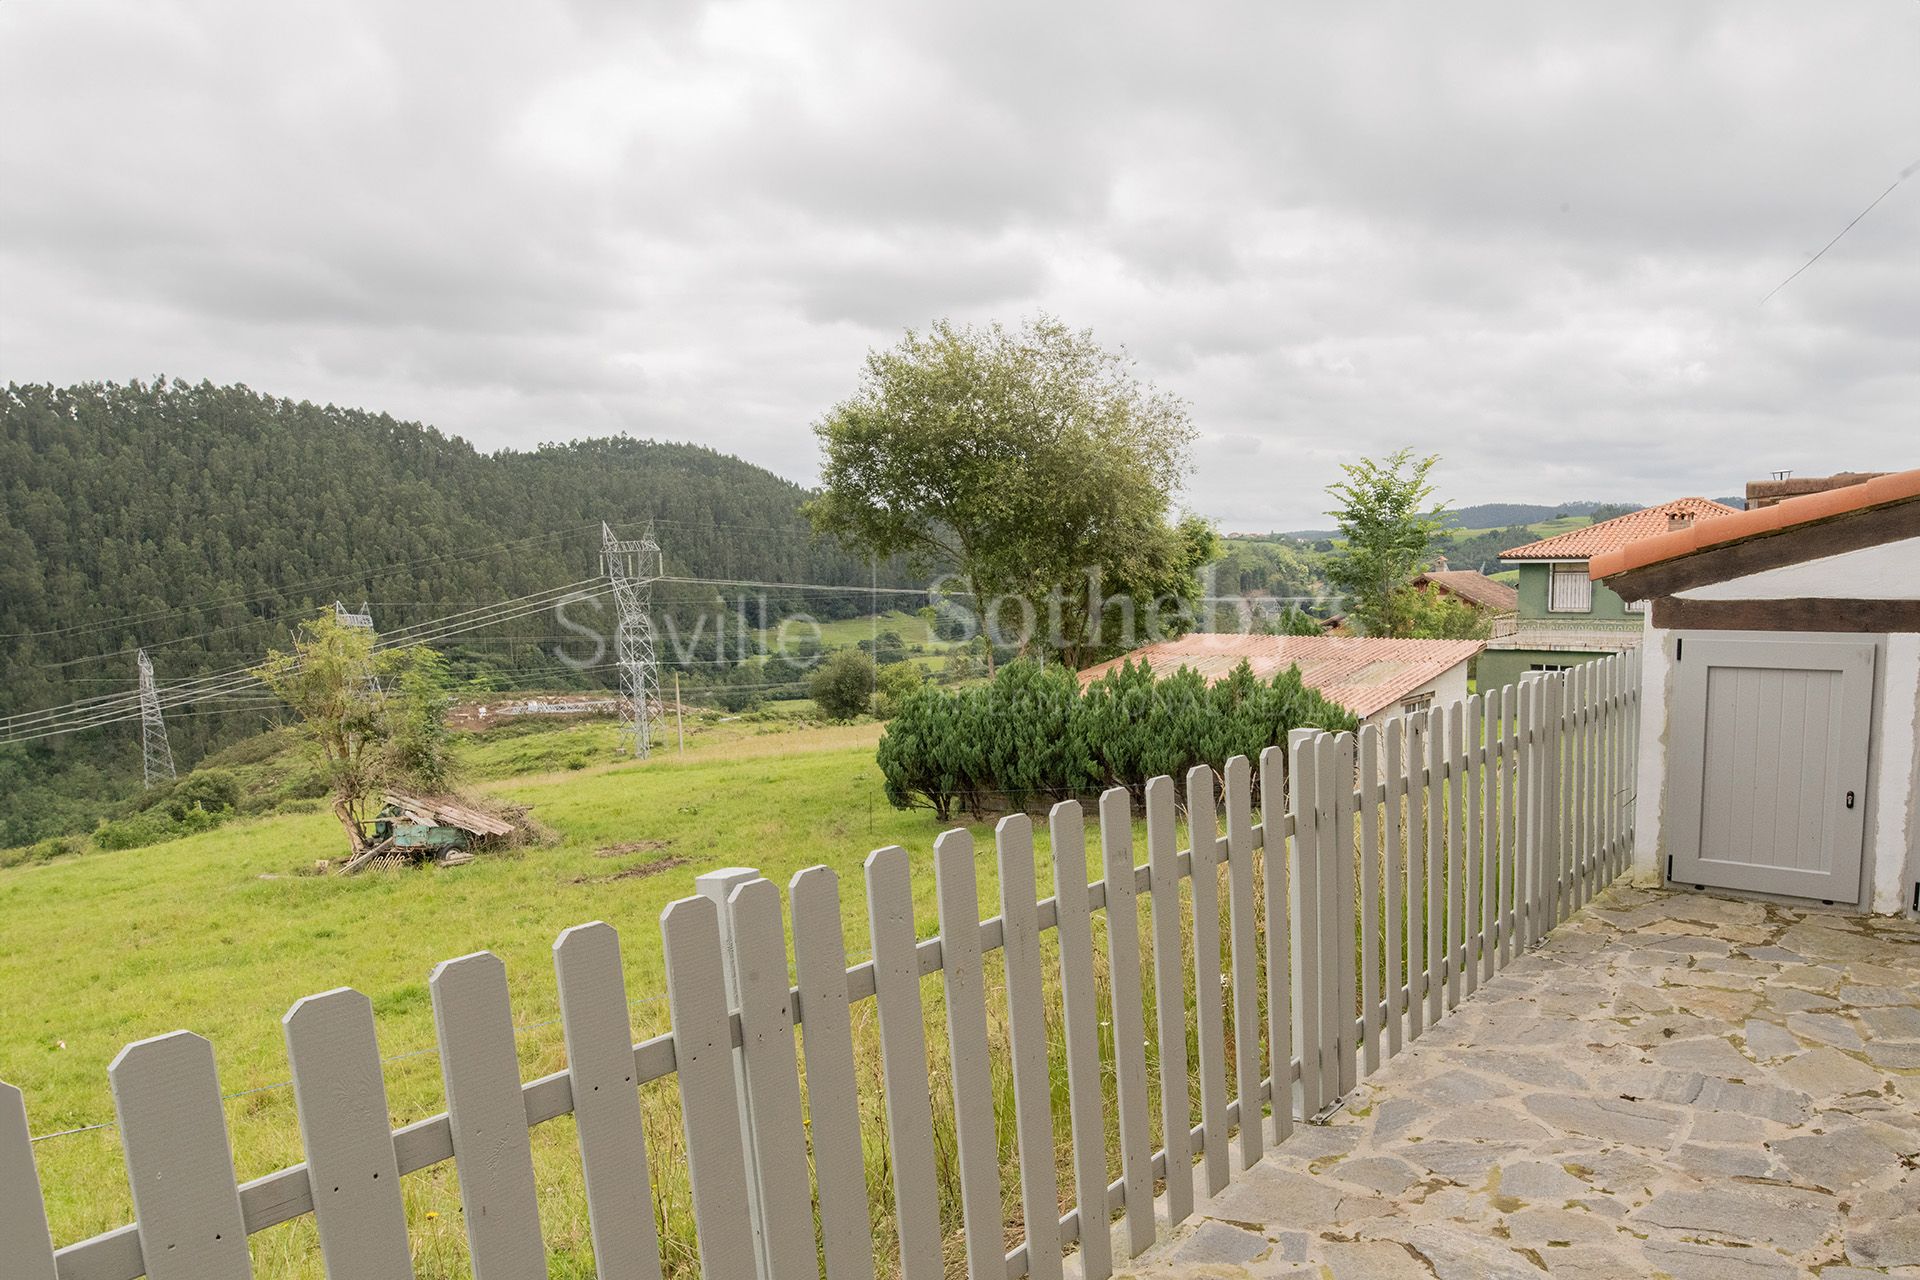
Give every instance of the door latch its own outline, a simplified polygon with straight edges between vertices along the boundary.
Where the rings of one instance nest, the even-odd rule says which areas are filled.
[[[1850,789],[1845,796],[1845,805],[1847,809],[1851,810],[1855,807],[1856,799],[1856,793]]]

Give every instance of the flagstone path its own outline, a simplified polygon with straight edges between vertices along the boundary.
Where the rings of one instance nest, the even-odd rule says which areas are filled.
[[[1237,1276],[1293,1280],[1613,1280],[1666,1276],[1681,1280],[1841,1280],[1870,1275],[1920,1276],[1920,924],[1623,886],[1604,894],[1367,1081],[1327,1125],[1307,1127],[1200,1209],[1169,1242],[1133,1261],[1121,1273],[1160,1280]]]

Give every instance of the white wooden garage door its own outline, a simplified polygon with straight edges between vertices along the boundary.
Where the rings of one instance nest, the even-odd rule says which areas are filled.
[[[1860,893],[1875,650],[1871,644],[1847,641],[1722,639],[1688,635],[1680,640],[1669,726],[1669,878],[1675,882],[1851,903]]]

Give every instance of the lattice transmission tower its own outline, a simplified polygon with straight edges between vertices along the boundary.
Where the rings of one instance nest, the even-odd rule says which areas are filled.
[[[142,725],[143,773],[145,787],[150,788],[158,782],[172,782],[176,774],[151,662],[145,650],[141,648],[136,655],[139,680],[139,701]]]
[[[615,646],[620,685],[619,715],[623,751],[629,749],[637,759],[649,756],[653,725],[660,712],[659,681],[654,633],[650,617],[651,584],[662,574],[662,556],[650,528],[641,540],[617,540],[610,525],[603,522],[603,571],[611,584],[618,614]]]
[[[363,601],[359,612],[352,611],[337,599],[332,606],[337,623],[344,628],[371,632],[375,630],[369,604]],[[377,676],[370,668],[360,681],[366,690],[376,695],[384,691]]]

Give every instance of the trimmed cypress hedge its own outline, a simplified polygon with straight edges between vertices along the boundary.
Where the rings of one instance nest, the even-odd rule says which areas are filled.
[[[943,821],[959,810],[977,815],[1030,809],[1064,799],[1092,796],[1113,785],[1126,786],[1139,798],[1148,778],[1164,774],[1179,778],[1192,766],[1205,763],[1219,770],[1233,754],[1256,758],[1265,747],[1284,743],[1292,729],[1352,730],[1356,717],[1303,684],[1296,667],[1262,683],[1245,662],[1216,684],[1186,666],[1158,680],[1146,665],[1129,662],[1082,690],[1074,674],[1063,668],[1022,660],[1005,665],[988,685],[949,691],[929,686],[902,698],[876,751],[889,801],[897,808],[928,807]]]

